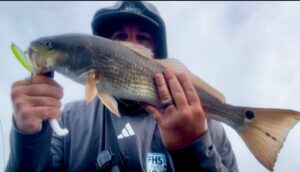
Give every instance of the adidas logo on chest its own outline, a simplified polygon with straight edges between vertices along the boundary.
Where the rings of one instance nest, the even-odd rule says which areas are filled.
[[[135,134],[134,130],[132,128],[130,123],[128,121],[125,125],[125,126],[121,131],[121,132],[117,137],[118,139],[122,139],[132,136],[136,135]]]

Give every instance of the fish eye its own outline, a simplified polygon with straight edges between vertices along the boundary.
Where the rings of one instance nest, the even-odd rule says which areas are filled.
[[[51,49],[53,46],[51,41],[46,41],[45,46],[46,44],[47,49]]]

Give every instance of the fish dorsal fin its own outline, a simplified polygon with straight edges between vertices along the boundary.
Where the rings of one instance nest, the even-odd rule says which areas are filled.
[[[97,94],[96,83],[95,78],[95,74],[93,72],[89,72],[86,76],[85,90],[86,98],[87,103],[90,103],[94,98]]]
[[[114,97],[113,97],[110,95],[102,91],[99,91],[98,89],[98,96],[101,101],[111,112],[119,117],[120,117],[120,114],[118,108],[118,104]]]
[[[154,55],[151,49],[148,48],[142,45],[133,43],[131,42],[121,41],[117,41],[117,42],[126,47],[130,49],[144,57],[148,58],[149,59],[153,59]]]
[[[159,60],[157,59],[153,60],[160,64],[166,68],[170,68],[171,69],[176,73],[185,73],[192,82],[196,88],[199,88],[204,90],[219,100],[220,102],[225,103],[225,97],[218,91],[212,87],[204,81],[195,75],[191,72],[178,60],[174,58],[169,58],[167,59],[163,59]]]

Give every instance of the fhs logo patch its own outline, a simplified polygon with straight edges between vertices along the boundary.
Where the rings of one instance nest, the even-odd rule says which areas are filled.
[[[166,172],[167,166],[165,155],[160,153],[148,153],[146,161],[146,164],[147,172]]]

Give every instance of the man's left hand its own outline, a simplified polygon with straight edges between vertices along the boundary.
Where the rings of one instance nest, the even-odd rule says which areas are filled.
[[[144,108],[151,114],[158,124],[161,137],[166,148],[170,150],[181,148],[193,142],[202,135],[208,130],[207,125],[206,117],[203,109],[201,105],[200,99],[192,83],[184,73],[176,75],[172,70],[166,69],[163,73],[159,73],[155,74],[154,78],[157,88],[160,99],[162,104],[166,104],[168,102],[173,101],[174,103],[168,106],[164,109],[152,106],[153,105],[148,105]]]

